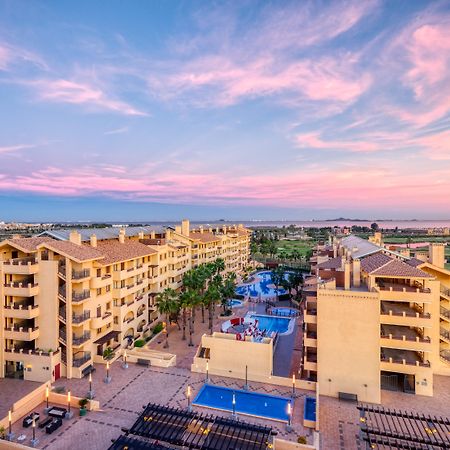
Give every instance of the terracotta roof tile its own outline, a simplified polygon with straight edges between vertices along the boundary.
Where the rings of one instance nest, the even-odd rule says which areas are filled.
[[[220,241],[221,237],[209,232],[210,231],[203,231],[203,233],[195,231],[191,231],[189,235],[190,238],[195,240],[199,240],[202,242],[206,242],[204,243],[211,242]]]
[[[151,255],[157,253],[157,251],[139,242],[128,240],[122,243],[116,240],[111,240],[98,242],[96,250],[100,252],[105,257],[99,262],[103,265],[107,265],[119,262]]]
[[[46,242],[55,240],[49,237],[43,236],[41,237],[18,238],[6,240],[2,244],[7,243],[24,251],[29,252],[36,252],[39,245]]]
[[[338,257],[330,259],[321,263],[317,264],[317,268],[322,269],[341,269],[342,267],[342,258],[343,257],[339,256]]]
[[[370,273],[378,269],[394,259],[384,254],[379,252],[365,257],[361,261],[361,270],[365,272]]]
[[[370,273],[373,275],[393,277],[418,278],[431,278],[433,276],[417,268],[411,266],[402,261],[394,259],[388,263],[376,270]]]
[[[410,259],[405,261],[408,264],[413,267],[416,267],[422,264],[424,264],[424,261],[418,259],[414,257]]]
[[[57,252],[60,252],[79,262],[99,259],[103,258],[102,253],[97,249],[85,244],[78,245],[69,241],[62,241],[50,240],[52,241],[43,243],[40,247],[48,248]]]

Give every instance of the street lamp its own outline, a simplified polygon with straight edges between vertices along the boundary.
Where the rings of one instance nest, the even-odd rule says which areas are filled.
[[[36,438],[36,420],[34,416],[33,415],[32,428],[32,434],[31,445],[33,448],[36,447],[39,441]]]
[[[209,360],[207,360],[206,363],[206,377],[205,382],[208,383],[209,383],[210,379],[209,378]]]
[[[288,402],[287,407],[287,412],[288,420],[286,428],[286,431],[291,432],[292,430],[291,423],[292,413],[291,402]]]
[[[95,394],[92,388],[92,374],[90,371],[89,376],[89,389],[87,397],[90,399],[93,399]]]
[[[65,417],[66,419],[70,419],[73,417],[73,413],[71,411],[71,391],[69,390],[67,394],[67,412]]]
[[[292,378],[292,398],[295,398],[295,388],[296,388],[295,384],[296,382],[295,373],[293,373]]]
[[[245,381],[244,390],[248,390],[249,389],[248,382],[248,367],[246,364],[245,369]]]
[[[236,419],[237,418],[236,413],[236,398],[235,393],[233,390],[232,401],[232,418]]]
[[[125,370],[126,369],[128,368],[127,359],[127,353],[125,348],[123,355],[123,362],[122,366]]]
[[[13,441],[15,436],[13,432],[12,431],[12,413],[10,409],[8,412],[8,425],[9,423],[8,429],[8,433],[7,438],[9,441]]]
[[[45,391],[46,407],[45,406],[44,411],[47,415],[50,409],[49,404],[49,388],[47,385]]]
[[[111,381],[110,371],[109,360],[106,364],[106,377],[104,378],[104,382],[107,384],[109,384]]]
[[[163,348],[169,348],[168,337],[167,323],[165,322],[163,322],[163,333],[165,336],[165,342]]]
[[[189,384],[187,387],[187,397],[188,407],[188,411],[190,412],[192,411],[191,400],[191,388]]]

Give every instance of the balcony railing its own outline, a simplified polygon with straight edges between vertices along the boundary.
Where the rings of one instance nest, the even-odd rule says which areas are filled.
[[[62,320],[66,321],[66,309],[65,307],[61,307],[60,309],[59,307],[59,318],[64,319]]]
[[[6,282],[5,287],[22,288],[30,288],[38,286],[38,283],[36,283],[31,280],[22,280],[24,281],[19,281],[7,283]]]
[[[72,341],[73,345],[80,345],[88,341],[91,337],[91,333],[90,332],[86,332],[82,335],[77,337],[74,335]]]
[[[449,331],[442,327],[440,327],[440,336],[445,339],[449,341],[450,341],[450,331]]]
[[[73,270],[72,273],[72,279],[76,279],[74,280],[86,278],[90,276],[90,270],[88,269],[83,269],[81,270]]]
[[[450,289],[443,286],[441,286],[441,290],[440,288],[442,294],[447,295],[445,296],[450,297]]]
[[[39,327],[35,327],[23,326],[14,325],[10,327],[5,327],[5,331],[24,332],[28,332],[30,333],[39,329]]]
[[[74,354],[73,365],[73,367],[79,367],[81,366],[88,361],[91,360],[91,352],[82,352]]]
[[[66,286],[64,285],[59,287],[58,292],[59,297],[66,301]]]
[[[388,339],[399,340],[413,342],[418,342],[427,343],[431,342],[431,341],[430,337],[426,336],[422,336],[424,337],[418,335],[414,337],[413,336],[399,335],[394,335],[386,333],[381,333],[379,338]]]
[[[60,329],[59,332],[59,338],[65,343],[67,342],[67,338],[66,333],[65,331]]]
[[[44,356],[48,356],[55,355],[59,353],[59,349],[52,351],[36,349],[29,349],[18,347],[13,347],[9,349],[5,349],[5,352],[16,353],[21,353],[33,355]]]
[[[145,309],[142,310],[137,312],[137,317],[139,317],[144,314]]]
[[[450,310],[442,306],[440,308],[440,315],[444,316],[445,317],[450,320]]]
[[[446,362],[450,363],[450,349],[444,349],[446,350],[441,350],[440,353],[441,358],[445,360]]]
[[[133,316],[129,318],[124,318],[124,322],[123,320],[124,323],[129,323],[131,322],[136,318]]]
[[[72,297],[72,301],[75,302],[79,302],[84,300],[90,297],[90,290],[88,289],[86,289],[80,292],[73,292]]]
[[[90,311],[85,311],[81,314],[73,314],[72,318],[72,322],[75,323],[81,323],[89,319],[90,319]]]
[[[23,258],[16,258],[5,261],[4,262],[5,265],[33,265],[37,264],[37,261],[35,257],[25,257]]]
[[[426,367],[430,367],[430,362],[427,360],[422,361],[420,360],[412,361],[397,357],[389,357],[385,355],[381,355],[379,359],[383,362],[399,364],[418,366]]]

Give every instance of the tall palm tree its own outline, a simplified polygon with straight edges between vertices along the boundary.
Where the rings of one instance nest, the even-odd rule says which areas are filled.
[[[166,339],[164,349],[169,347],[168,339],[169,335],[170,314],[176,310],[177,306],[177,295],[176,291],[170,288],[166,288],[163,292],[159,293],[156,298],[158,311],[162,314],[166,316]]]
[[[278,293],[279,288],[282,284],[284,279],[284,271],[283,267],[279,266],[277,268],[273,269],[271,273],[271,277],[272,281],[276,288],[276,293],[277,301],[279,296],[279,291]]]
[[[209,313],[209,326],[210,334],[212,334],[213,326],[213,320],[215,308],[216,303],[221,300],[220,283],[218,278],[209,283],[208,287],[204,294],[204,302],[208,309]]]
[[[225,314],[229,299],[233,297],[235,293],[236,283],[236,275],[233,271],[224,279],[220,287],[221,300],[220,300]]]

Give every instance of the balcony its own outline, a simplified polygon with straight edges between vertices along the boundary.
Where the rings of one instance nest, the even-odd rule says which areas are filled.
[[[90,270],[88,269],[84,269],[80,270],[73,270],[72,273],[72,281],[76,282],[80,282],[85,280],[90,277]]]
[[[74,354],[72,363],[73,367],[80,367],[83,365],[87,362],[91,360],[91,352],[78,352]]]
[[[66,302],[66,298],[67,294],[66,291],[66,287],[67,286],[63,285],[59,287],[58,292],[58,298],[65,302]]]
[[[430,367],[430,362],[422,358],[419,353],[414,351],[394,349],[384,348],[384,346],[381,350],[380,360],[381,362],[381,370],[394,371],[405,373],[414,373],[417,367]]]
[[[4,338],[9,339],[23,341],[33,341],[39,337],[39,327],[28,327],[15,326],[4,329]]]
[[[26,257],[24,258],[19,258],[11,259],[7,261],[4,261],[3,266],[3,272],[6,274],[18,274],[29,275],[34,274],[38,272],[38,263],[35,257]]]
[[[90,280],[90,287],[93,289],[97,289],[105,287],[111,284],[112,280],[112,276],[110,274],[106,274],[101,277],[95,277]]]
[[[64,306],[59,308],[59,313],[58,315],[59,319],[65,323],[66,321],[66,307]]]
[[[423,336],[416,330],[405,326],[387,325],[382,325],[380,335],[380,345],[384,347],[397,349],[401,349],[417,351],[431,351],[431,339],[427,336]]]
[[[378,285],[373,290],[380,292],[381,300],[401,301],[406,302],[428,303],[432,302],[431,292],[430,289],[417,286],[417,287],[404,284],[390,283],[378,281]]]
[[[59,332],[59,340],[63,342],[65,344],[67,343],[67,339],[66,332],[64,330],[60,329]]]
[[[304,358],[304,370],[315,371],[317,371],[317,354],[312,352],[307,351]]]
[[[90,319],[90,311],[84,311],[83,313],[79,314],[73,314],[72,317],[72,324],[76,325],[80,325]]]
[[[440,306],[440,316],[445,320],[450,321],[450,310],[442,306]]]
[[[409,305],[396,302],[391,302],[383,301],[381,304],[381,322],[384,324],[417,326],[428,326],[431,317],[429,313],[424,313],[422,308],[418,306],[415,308],[410,307]]]
[[[39,291],[38,283],[24,281],[22,282],[14,282],[6,283],[4,289],[4,295],[9,296],[28,297],[32,297],[38,295]]]
[[[444,286],[441,286],[440,291],[442,296],[447,297],[448,300],[450,300],[450,289]]]
[[[305,331],[303,337],[303,343],[305,347],[311,347],[316,348],[317,346],[317,333],[314,331]]]
[[[66,280],[66,265],[64,262],[64,260],[60,260],[58,264],[58,275],[64,280]]]
[[[77,336],[73,335],[72,341],[72,345],[75,346],[80,346],[82,345],[91,339],[91,334],[88,330],[87,332],[84,332],[81,336]]]
[[[72,302],[79,303],[84,301],[90,298],[90,291],[89,289],[85,289],[85,290],[78,292],[73,291],[72,294]]]
[[[20,319],[33,319],[39,316],[40,311],[39,306],[35,305],[28,305],[14,304],[9,306],[5,306],[4,313],[5,317]]]
[[[450,349],[445,349],[440,351],[440,357],[442,361],[449,365],[450,365]]]
[[[315,309],[306,309],[305,311],[304,318],[304,322],[306,323],[317,324],[317,310]]]
[[[445,341],[449,343],[450,343],[450,331],[445,329],[444,327],[440,327],[440,338]]]
[[[110,312],[105,312],[102,316],[98,317],[93,317],[91,320],[91,327],[94,328],[101,328],[109,323],[111,323],[113,319],[112,313]]]

